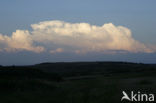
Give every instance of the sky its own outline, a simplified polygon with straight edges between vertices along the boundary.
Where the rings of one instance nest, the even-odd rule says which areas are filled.
[[[0,65],[28,65],[35,64],[43,62],[61,62],[84,61],[123,61],[143,63],[156,63],[156,32],[155,28],[156,22],[156,5],[155,7],[156,1],[154,0],[0,0]]]

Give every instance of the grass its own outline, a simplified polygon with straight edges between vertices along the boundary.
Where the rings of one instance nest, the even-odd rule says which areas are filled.
[[[0,71],[0,103],[121,103],[122,92],[123,90],[127,92],[128,93],[130,93],[130,91],[139,91],[143,93],[154,93],[155,90],[156,92],[156,74],[155,70],[153,71],[149,70],[151,71],[146,70],[139,72],[135,69],[134,72],[124,72],[119,72],[120,70],[116,72],[111,72],[105,71],[101,69],[99,70],[103,73],[91,71],[91,74],[89,70],[88,74],[84,69],[84,72],[76,72],[84,75],[75,75],[71,74],[74,72],[68,72],[69,74],[68,76],[64,76],[64,74],[61,76],[54,73],[46,73],[35,69],[27,71],[27,68],[22,70],[22,68],[14,69],[11,68],[11,72],[9,68],[1,70]],[[122,103],[128,103],[127,101],[123,101]],[[65,70],[65,74],[67,73]]]
[[[6,79],[4,84],[4,81],[0,81],[1,83],[6,85],[7,87],[8,85],[7,90],[9,88],[14,88],[14,90],[13,91],[9,90],[5,92],[1,92],[0,94],[1,102],[4,103],[35,103],[33,102],[42,103],[118,103],[122,102],[120,101],[122,94],[122,90],[130,91],[133,90],[137,91],[138,90],[148,89],[145,88],[147,87],[141,84],[146,84],[150,82],[147,82],[148,78],[147,77],[145,82],[142,78],[140,78],[136,81],[140,80],[141,86],[140,85],[136,85],[136,82],[132,79],[135,79],[130,77],[126,80],[129,80],[129,82],[125,81],[125,79],[121,76],[120,78],[110,77],[108,78],[104,76],[97,76],[97,78],[74,80],[70,81],[70,80],[59,82],[40,80],[30,80],[11,82],[8,79],[8,84],[6,82]],[[155,87],[152,89],[147,92],[151,92],[155,91]],[[155,85],[151,85],[151,86],[147,88],[154,87],[156,86]],[[156,78],[152,78],[155,79],[156,79]]]
[[[145,79],[141,80],[140,80],[138,84],[143,85],[152,85],[152,81]]]

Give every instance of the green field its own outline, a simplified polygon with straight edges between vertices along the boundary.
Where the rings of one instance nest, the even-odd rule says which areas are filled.
[[[32,66],[16,66],[0,67],[0,103],[121,103],[121,99],[123,90],[130,94],[130,91],[135,91],[135,92],[139,91],[143,93],[155,93],[156,89],[156,65],[150,65],[130,63],[109,63],[105,62],[95,63],[91,63],[63,63],[53,64],[49,63],[36,65]],[[129,103],[125,99],[122,103]]]

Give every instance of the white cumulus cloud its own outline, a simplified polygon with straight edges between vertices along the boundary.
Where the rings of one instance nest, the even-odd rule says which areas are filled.
[[[33,41],[31,36],[33,36],[29,34],[29,31],[25,30],[16,30],[16,32],[14,32],[13,31],[12,36],[8,36],[0,34],[0,40],[1,48],[0,46],[1,51],[4,50],[11,52],[11,51],[24,50],[36,52],[38,53],[44,51],[44,48],[40,46],[33,46]]]
[[[41,52],[45,50],[49,50],[50,53],[63,52],[64,50],[70,52],[80,53],[93,52],[120,51],[135,52],[141,52],[150,53],[155,52],[155,47],[153,46],[148,46],[138,41],[133,38],[131,32],[128,28],[121,26],[115,26],[114,24],[110,23],[105,24],[101,26],[91,25],[87,23],[70,23],[62,21],[46,21],[36,24],[32,24],[31,26],[33,30],[32,31],[24,30],[18,30],[11,35],[13,36],[8,36],[0,34],[0,50],[10,50],[8,51],[15,50],[24,50],[37,52]],[[41,46],[36,46],[35,43],[42,44],[44,44]]]

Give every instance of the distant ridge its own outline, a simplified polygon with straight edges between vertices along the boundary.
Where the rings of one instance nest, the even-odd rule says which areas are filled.
[[[40,70],[40,71],[48,73],[52,73],[56,74],[60,76],[66,76],[64,77],[73,76],[91,75],[110,75],[118,73],[145,73],[145,74],[150,72],[152,76],[156,74],[156,64],[145,64],[141,63],[123,62],[104,61],[106,62],[99,61],[96,61],[94,62],[57,62],[53,63],[49,62],[42,63],[28,66],[6,66],[0,67],[0,70],[18,70],[16,71],[23,70],[31,70],[31,69],[36,71]]]
[[[141,63],[129,62],[115,61],[79,61],[75,62],[45,62],[37,64],[34,65],[41,65],[54,64],[81,64],[79,63],[86,64],[92,64],[105,63],[109,63],[107,64],[111,63],[118,64],[118,63],[123,64],[147,64],[145,63]]]

